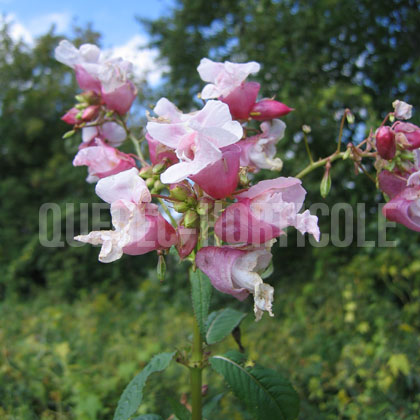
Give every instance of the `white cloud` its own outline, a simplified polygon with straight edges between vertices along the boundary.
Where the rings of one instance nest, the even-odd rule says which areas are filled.
[[[17,20],[15,14],[9,14],[3,17],[0,17],[0,26],[6,25],[4,24],[9,25],[9,34],[13,41],[17,42],[19,41],[23,41],[29,44],[33,44],[33,37],[30,31],[21,23]]]
[[[43,34],[49,30],[52,25],[55,25],[56,30],[58,33],[62,33],[66,31],[69,27],[71,22],[71,14],[67,12],[54,12],[43,15],[40,15],[35,17],[30,20],[28,24],[28,31],[34,35],[39,35]]]
[[[168,66],[163,66],[157,63],[157,58],[158,54],[157,50],[145,47],[147,44],[147,38],[138,34],[128,40],[125,44],[113,47],[105,51],[106,54],[113,57],[120,57],[133,63],[135,79],[146,80],[151,86],[155,86],[161,81],[162,73],[168,70]]]

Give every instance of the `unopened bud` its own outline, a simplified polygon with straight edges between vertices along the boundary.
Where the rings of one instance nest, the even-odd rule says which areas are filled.
[[[174,202],[173,207],[173,209],[179,213],[183,213],[190,209],[190,207],[187,203],[183,202]]]
[[[306,134],[310,134],[311,132],[311,128],[310,126],[305,124],[305,125],[302,126],[302,131]]]
[[[164,184],[163,184],[159,179],[154,182],[153,188],[156,192],[157,193],[158,193],[164,189],[166,188]]]
[[[82,115],[82,119],[85,121],[90,121],[94,119],[98,115],[100,108],[98,105],[90,105],[83,111]]]
[[[154,177],[150,177],[152,178],[147,178],[146,180],[146,184],[148,188],[153,188],[156,180]]]
[[[214,207],[214,201],[211,199],[207,197],[204,197],[200,199],[197,206],[196,207],[196,212],[200,215],[202,216],[208,214]]]
[[[261,121],[269,120],[283,116],[284,116],[294,110],[283,103],[272,99],[263,99],[254,105],[251,110],[250,115],[253,119]]]
[[[346,110],[346,115],[347,123],[349,124],[353,124],[355,121],[355,117],[353,113],[349,110]]]
[[[140,169],[139,174],[141,178],[145,179],[149,178],[153,176],[152,168],[151,166],[147,166]]]
[[[328,161],[325,168],[325,172],[320,185],[320,193],[323,198],[327,196],[331,189],[331,178],[330,171],[331,165]]]
[[[76,132],[75,130],[71,130],[67,132],[63,135],[63,137],[61,138],[66,139],[72,137]]]
[[[383,159],[390,160],[394,158],[396,151],[396,143],[394,134],[392,130],[389,126],[383,126],[378,129],[376,136],[376,146],[379,154]]]
[[[185,227],[190,228],[197,227],[199,223],[199,215],[194,210],[190,209],[185,213],[183,223]]]
[[[164,281],[166,272],[166,264],[165,259],[163,255],[159,255],[157,267],[157,276],[159,281]]]
[[[191,192],[188,187],[182,184],[176,184],[175,186],[170,189],[170,197],[180,201],[185,201],[190,194]]]
[[[153,174],[160,174],[165,170],[166,166],[164,162],[162,162],[153,166],[153,170],[152,168]]]

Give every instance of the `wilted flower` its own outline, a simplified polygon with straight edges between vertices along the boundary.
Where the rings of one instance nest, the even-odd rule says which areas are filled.
[[[394,112],[395,118],[400,119],[406,120],[411,118],[412,116],[412,105],[409,104],[403,101],[397,100],[395,100],[392,104],[393,107],[395,111]]]

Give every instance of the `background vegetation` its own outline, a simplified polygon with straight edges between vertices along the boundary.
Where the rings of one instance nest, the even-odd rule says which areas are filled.
[[[0,38],[0,195],[0,320],[0,419],[110,419],[119,396],[127,382],[156,353],[188,341],[190,328],[189,290],[184,267],[169,259],[169,276],[161,285],[153,272],[157,256],[127,257],[107,266],[97,262],[97,248],[83,247],[42,248],[38,240],[38,214],[41,203],[57,202],[64,211],[67,203],[75,203],[76,230],[78,226],[79,203],[97,202],[92,186],[85,183],[85,170],[70,165],[79,140],[63,141],[60,136],[68,129],[58,118],[72,105],[76,86],[69,69],[53,60],[53,50],[61,37],[51,30],[33,46],[13,42],[4,27]],[[387,114],[395,97],[420,106],[420,71],[418,18],[420,7],[414,0],[376,2],[324,0],[315,1],[184,0],[159,21],[143,21],[164,61],[171,69],[160,91],[145,87],[140,100],[146,105],[163,94],[186,110],[194,106],[192,98],[202,88],[195,69],[201,57],[237,61],[257,60],[263,67],[256,79],[262,83],[263,95],[273,95],[297,110],[286,118],[287,136],[279,143],[279,155],[285,159],[284,174],[295,175],[306,163],[301,132],[302,123],[312,126],[311,147],[316,158],[335,150],[340,112],[347,106],[355,113],[356,123],[345,130],[345,141],[358,139]],[[420,410],[420,370],[419,366],[420,324],[420,250],[418,234],[401,227],[389,230],[388,239],[396,240],[396,248],[357,247],[356,241],[346,248],[298,246],[296,236],[292,231],[286,247],[275,247],[275,273],[270,280],[276,290],[275,317],[256,324],[249,315],[242,327],[243,343],[250,357],[289,376],[302,398],[300,419],[416,419]],[[381,199],[368,179],[355,175],[347,162],[333,168],[333,188],[325,203],[345,202],[366,204],[367,239],[377,240],[378,204]],[[152,412],[167,406],[166,395],[187,392],[186,375],[177,365],[160,377],[150,379],[151,390],[143,410]],[[221,399],[221,419],[248,420],[233,397],[226,395]],[[323,172],[315,172],[303,180],[311,202],[319,202],[318,186]],[[241,303],[214,292],[213,309],[227,305],[251,312],[251,302]],[[74,42],[100,41],[100,36],[90,28],[75,29]],[[210,377],[209,398],[218,394],[219,378]],[[328,233],[332,221],[327,217],[321,217],[322,231]],[[65,210],[61,227],[65,239]],[[413,122],[420,124],[418,111]]]

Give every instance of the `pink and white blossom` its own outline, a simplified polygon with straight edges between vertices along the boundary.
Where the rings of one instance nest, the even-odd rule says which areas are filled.
[[[392,104],[394,111],[395,118],[398,119],[406,120],[411,118],[412,116],[412,105],[409,104],[403,101],[397,100],[395,100]]]
[[[264,312],[268,312],[273,317],[272,306],[274,291],[273,287],[263,282],[260,274],[269,266],[272,256],[270,252],[265,249],[246,250],[242,250],[225,246],[221,247],[215,247],[211,246],[200,249],[196,256],[196,261],[197,267],[201,270],[209,277],[212,284],[220,292],[229,294],[242,301],[245,300],[250,293],[254,295],[254,310],[257,322],[260,320]]]
[[[242,148],[241,161],[241,166],[253,167],[259,169],[267,169],[280,171],[284,165],[281,159],[275,156],[277,150],[276,145],[284,136],[286,125],[282,120],[275,119],[270,122],[267,121],[262,123],[260,127],[262,132],[261,134],[246,139],[237,144]]]
[[[317,223],[318,219],[307,210],[300,214],[306,193],[299,179],[281,177],[276,179],[261,181],[245,192],[237,195],[238,202],[231,205],[224,211],[216,222],[215,227],[215,234],[224,241],[230,243],[262,244],[284,233],[283,229],[292,225],[302,233],[310,233],[319,241],[320,232]]]
[[[260,66],[257,62],[239,63],[234,63],[227,61],[223,63],[219,62],[214,62],[207,58],[202,58],[197,69],[202,80],[210,83],[203,88],[200,96],[204,99],[208,99],[225,97],[242,84],[250,74],[255,74],[260,70]]]
[[[76,155],[73,161],[73,166],[88,166],[88,171],[89,175],[87,179],[88,182],[96,182],[99,178],[103,178],[127,170],[136,166],[135,160],[130,156],[116,149],[105,144],[102,140],[98,138],[95,141],[95,146],[81,148]]]
[[[82,130],[82,141],[85,143],[90,143],[93,139],[99,138],[106,141],[110,146],[117,147],[123,143],[126,138],[126,133],[124,129],[118,124],[114,122],[107,122],[99,126],[84,127]]]
[[[208,101],[202,110],[188,114],[183,114],[165,98],[161,98],[155,108],[155,112],[160,117],[148,123],[146,129],[150,136],[164,145],[174,150],[180,162],[169,167],[161,176],[161,181],[166,184],[176,183],[198,173],[205,168],[221,159],[222,155],[222,148],[238,142],[242,138],[243,130],[239,122],[233,121],[227,105],[219,101]]]

